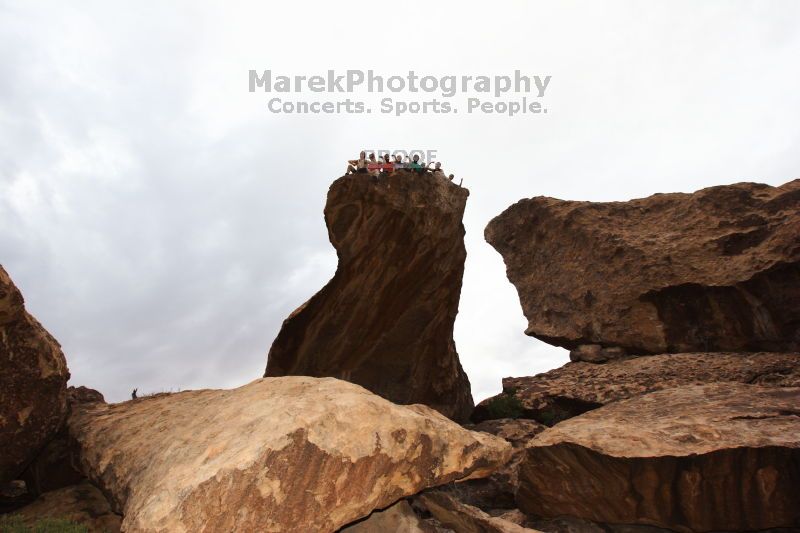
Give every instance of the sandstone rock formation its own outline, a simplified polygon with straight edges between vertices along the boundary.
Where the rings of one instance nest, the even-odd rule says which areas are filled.
[[[692,194],[660,194],[627,202],[594,203],[539,197],[519,201],[489,223],[485,232],[486,240],[503,255],[509,280],[516,286],[528,324],[527,334],[571,350],[588,343],[621,348],[631,354],[732,351],[800,351],[800,248],[800,179],[778,187],[749,183],[703,189]]]
[[[517,402],[520,416],[551,425],[609,403],[654,391],[686,385],[722,382],[735,382],[776,386],[800,387],[800,353],[682,353],[630,358],[599,365],[582,362],[569,363],[564,366],[532,377],[503,378],[503,394],[482,401],[476,407],[472,417],[477,421],[493,418],[491,406],[498,401]]]
[[[458,533],[536,533],[536,531],[519,525],[499,517],[494,517],[486,513],[479,508],[462,503],[452,496],[446,493],[435,490],[418,495],[415,499],[423,506],[444,526]]]
[[[510,459],[510,445],[495,436],[466,430],[425,405],[397,406],[359,386],[333,378],[291,377],[261,379],[234,390],[202,390],[160,395],[119,404],[81,404],[73,410],[68,421],[70,436],[77,442],[82,470],[109,495],[115,510],[124,514],[123,529],[127,532],[171,531],[176,532],[247,531],[282,532],[331,532],[421,490],[458,479],[485,476]]]
[[[800,387],[769,387],[731,382],[673,388],[614,403],[563,422],[532,439],[520,472],[519,506],[525,513],[543,517],[574,516],[598,522],[622,524],[645,524],[685,531],[740,531],[784,527],[800,527]]]
[[[77,524],[83,525],[89,533],[118,533],[120,529],[122,518],[113,512],[108,501],[99,490],[88,482],[82,483],[61,488],[57,490],[45,493],[32,503],[16,512],[15,516],[20,517],[23,524],[30,526],[45,518],[58,519],[65,519]]]
[[[357,383],[397,404],[423,403],[452,418],[465,421],[473,407],[468,379],[459,362],[452,334],[459,301],[465,257],[463,215],[469,191],[446,181],[404,171],[377,180],[360,174],[339,178],[330,188],[325,209],[325,218],[331,243],[336,248],[339,262],[335,275],[321,290],[286,319],[269,352],[265,376],[301,375],[334,377]]]
[[[437,533],[438,528],[423,520],[416,514],[407,500],[402,500],[384,510],[375,511],[366,519],[355,524],[343,528],[339,533]]]
[[[36,495],[81,483],[85,477],[76,465],[67,427],[65,424],[44,447],[30,463],[21,475],[26,484],[29,493]],[[89,403],[104,403],[104,396],[97,391],[84,386],[67,388],[67,397],[68,413],[77,405]]]
[[[25,310],[22,296],[4,269],[0,265],[0,451],[0,482],[14,480],[27,464],[59,429],[66,411],[66,385],[69,374],[64,356],[57,341]]]
[[[486,432],[505,439],[512,445],[512,455],[510,460],[500,468],[487,477],[459,482],[450,484],[437,490],[451,495],[462,503],[486,510],[511,509],[516,508],[516,494],[518,487],[518,474],[519,466],[525,454],[525,447],[532,438],[547,428],[543,425],[533,420],[520,419],[516,420],[508,419],[488,420],[476,425],[466,426],[472,430]]]

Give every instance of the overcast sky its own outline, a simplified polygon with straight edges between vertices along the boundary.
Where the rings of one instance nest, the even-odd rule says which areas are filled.
[[[465,218],[468,257],[455,339],[477,401],[499,391],[503,376],[531,375],[564,364],[567,352],[523,335],[526,322],[499,255],[482,238],[487,222],[519,198],[541,195],[594,201],[619,200],[740,181],[782,183],[800,176],[800,3],[794,1],[532,2],[287,2],[250,5],[234,2],[80,2],[26,2],[0,2],[0,260],[25,295],[28,308],[63,345],[74,383],[99,389],[111,401],[125,400],[134,386],[142,392],[240,385],[262,375],[268,349],[283,319],[331,278],[337,262],[321,216],[327,188],[361,147],[433,149],[471,192]],[[278,115],[267,112],[267,95],[247,92],[249,69],[308,75],[349,68],[374,69],[385,74],[494,75],[521,70],[530,75],[553,76],[543,99],[549,114],[512,117],[461,113],[456,115]],[[306,95],[311,100],[340,100],[344,95]],[[419,95],[404,94],[398,99],[421,100]]]

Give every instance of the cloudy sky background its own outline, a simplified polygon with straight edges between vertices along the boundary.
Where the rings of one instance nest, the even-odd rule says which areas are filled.
[[[539,195],[595,201],[619,200],[740,181],[779,184],[800,176],[800,2],[780,2],[448,2],[224,3],[194,1],[161,3],[89,1],[74,9],[65,2],[0,2],[0,261],[23,291],[29,309],[62,343],[75,383],[99,389],[112,401],[124,400],[135,386],[142,392],[241,385],[263,374],[267,351],[283,319],[331,278],[337,262],[321,216],[328,187],[362,146],[433,149],[471,191],[465,218],[468,259],[455,337],[476,401],[499,391],[502,376],[534,374],[564,364],[567,353],[523,335],[526,322],[499,255],[482,240],[486,223],[517,199]],[[266,111],[267,96],[247,91],[248,69],[307,75],[350,68],[373,69],[384,74],[490,75],[514,72],[553,76],[543,102],[550,112],[542,116],[436,115],[273,115]],[[345,95],[307,94],[310,99],[339,100]]]

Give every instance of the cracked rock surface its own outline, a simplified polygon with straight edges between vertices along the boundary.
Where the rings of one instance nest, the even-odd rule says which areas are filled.
[[[665,354],[616,360],[603,364],[572,362],[553,370],[533,376],[503,379],[503,394],[482,401],[475,409],[473,418],[479,420],[490,419],[492,403],[509,396],[519,402],[520,416],[536,420],[550,425],[613,402],[651,392],[685,385],[724,382],[734,382],[772,386],[800,386],[800,353],[697,353]]]
[[[37,320],[25,310],[23,297],[5,270],[0,265],[0,483],[14,480],[39,451],[59,430],[67,410],[67,384],[69,373],[65,359],[59,344]]]
[[[485,231],[486,240],[503,256],[509,280],[515,285],[528,323],[526,334],[572,350],[584,344],[620,348],[629,354],[746,351],[800,351],[800,251],[800,179],[776,187],[752,182],[706,188],[693,193],[659,194],[626,202],[592,203],[542,197],[520,200],[490,222]]]
[[[157,395],[119,404],[85,403],[75,405],[68,421],[70,437],[77,443],[81,469],[108,494],[115,510],[124,515],[122,529],[127,532],[214,532],[218,531],[331,532],[423,489],[461,479],[486,476],[509,460],[512,447],[504,440],[485,433],[468,431],[427,406],[398,406],[356,385],[335,379],[293,376],[261,379],[233,390],[202,390]]]
[[[603,523],[650,525],[685,531],[740,531],[800,526],[800,387],[771,387],[733,383],[716,383],[672,388],[614,403],[567,420],[539,434],[529,443],[519,476],[518,505],[528,514],[549,518],[566,515]]]

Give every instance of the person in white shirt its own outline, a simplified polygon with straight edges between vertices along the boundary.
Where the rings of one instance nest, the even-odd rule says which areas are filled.
[[[369,161],[367,160],[365,151],[360,151],[359,159],[355,160],[349,160],[346,172],[346,174],[355,173],[366,173]]]
[[[444,172],[441,167],[441,163],[440,162],[436,162],[434,166],[433,175],[434,177],[441,178],[446,178],[446,176]]]

